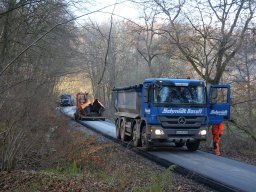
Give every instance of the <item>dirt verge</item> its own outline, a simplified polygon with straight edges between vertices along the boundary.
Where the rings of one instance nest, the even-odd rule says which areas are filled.
[[[85,128],[81,125],[67,119],[67,127],[60,127],[53,132],[51,136],[51,151],[48,156],[42,159],[36,171],[32,171],[27,166],[26,170],[17,170],[9,172],[0,172],[0,190],[3,191],[213,191],[212,189],[193,181],[188,178],[172,172],[173,167],[166,169],[157,165],[127,149],[106,139],[99,135],[90,135],[77,130]]]

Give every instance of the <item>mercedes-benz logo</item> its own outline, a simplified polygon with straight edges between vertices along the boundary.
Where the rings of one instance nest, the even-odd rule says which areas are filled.
[[[185,124],[186,122],[186,121],[185,117],[179,117],[178,119],[178,123],[181,124]]]

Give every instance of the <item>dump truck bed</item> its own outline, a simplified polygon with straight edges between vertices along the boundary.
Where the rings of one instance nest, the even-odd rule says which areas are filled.
[[[105,118],[103,115],[103,113],[105,110],[104,106],[97,100],[99,99],[95,99],[94,102],[90,102],[88,99],[88,93],[78,93],[76,97],[76,111],[74,115],[75,120],[105,120]]]

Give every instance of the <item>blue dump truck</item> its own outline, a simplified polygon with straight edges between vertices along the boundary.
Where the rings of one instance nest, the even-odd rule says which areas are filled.
[[[230,85],[212,85],[207,87],[205,82],[201,80],[183,79],[157,78],[144,79],[146,80],[141,84],[132,86],[113,89],[113,95],[116,112],[115,114],[116,118],[115,122],[116,126],[116,137],[124,141],[132,141],[135,147],[141,146],[147,150],[153,147],[164,146],[174,143],[176,147],[181,147],[186,144],[188,151],[196,151],[200,145],[200,141],[204,141],[208,132],[208,125],[219,123],[230,118]]]

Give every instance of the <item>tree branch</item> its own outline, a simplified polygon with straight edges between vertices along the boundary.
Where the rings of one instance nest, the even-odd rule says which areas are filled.
[[[116,4],[112,4],[99,9],[82,15],[75,17],[71,19],[55,25],[47,31],[41,36],[34,41],[29,45],[22,51],[16,56],[15,55],[14,59],[9,62],[3,69],[0,73],[0,76],[2,76],[2,75],[16,60],[28,50],[34,45],[38,42],[43,38],[46,36],[52,31],[59,26],[66,24],[77,19],[88,15],[94,13],[98,12],[106,8],[110,7],[114,5],[114,6],[120,3],[114,3]]]
[[[112,30],[113,24],[113,14],[111,14],[110,28],[109,31],[107,44],[107,48],[104,61],[104,66],[102,74],[100,78],[100,79],[97,84],[99,85],[102,81],[104,76],[107,64],[107,60],[110,47],[111,37]],[[112,12],[113,13],[114,13],[115,7],[115,5]]]

